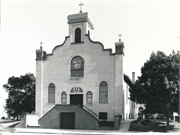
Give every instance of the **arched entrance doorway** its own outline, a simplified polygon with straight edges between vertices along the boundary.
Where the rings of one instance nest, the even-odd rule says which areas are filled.
[[[83,107],[83,92],[81,88],[79,87],[73,87],[70,92],[70,105],[80,105],[78,106]]]

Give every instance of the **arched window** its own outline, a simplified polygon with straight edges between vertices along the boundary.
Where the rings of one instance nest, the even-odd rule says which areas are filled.
[[[76,28],[75,31],[75,43],[80,42],[81,42],[81,29],[80,28]]]
[[[67,102],[67,96],[66,92],[63,91],[61,94],[61,102],[62,104],[66,104]]]
[[[103,81],[100,83],[99,90],[99,102],[102,103],[108,103],[108,87],[107,82]]]
[[[55,103],[55,86],[52,82],[50,85],[49,83],[48,92],[48,103]]]
[[[92,92],[90,91],[88,91],[86,96],[87,102],[86,100],[87,104],[92,104]]]
[[[84,60],[81,58],[83,57],[77,56],[73,58],[71,62],[71,77],[84,77]]]

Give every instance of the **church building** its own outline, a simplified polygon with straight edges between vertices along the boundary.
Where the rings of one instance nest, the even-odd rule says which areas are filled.
[[[80,11],[80,13],[74,14],[68,16],[69,34],[65,39],[63,43],[52,48],[52,53],[48,54],[41,48],[36,51],[36,105],[35,112],[39,117],[39,124],[41,128],[66,129],[100,129],[100,122],[112,122],[114,125],[114,129],[119,129],[121,120],[125,120],[134,117],[134,111],[132,103],[128,98],[128,83],[124,80],[128,79],[123,72],[124,44],[121,40],[115,43],[115,53],[112,52],[112,49],[105,49],[103,44],[98,41],[93,41],[91,34],[94,29],[94,25],[89,18],[88,13]]]

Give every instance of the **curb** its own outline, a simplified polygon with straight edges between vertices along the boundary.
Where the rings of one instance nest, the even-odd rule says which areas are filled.
[[[93,131],[87,130],[81,130],[83,131],[79,130],[64,130],[48,129],[36,129],[31,128],[27,129],[15,129],[14,133],[30,133],[34,134],[32,133],[36,134],[34,133],[39,134],[72,134],[87,135],[89,134],[94,135],[109,135],[109,134],[113,135],[117,135],[127,133],[129,132],[120,132],[119,130],[117,131],[112,131],[104,130],[100,131],[102,130],[96,130],[98,131],[94,130],[95,131],[91,130]]]

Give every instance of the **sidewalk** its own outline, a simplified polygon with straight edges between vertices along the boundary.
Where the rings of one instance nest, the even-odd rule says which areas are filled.
[[[133,119],[129,119],[131,120],[122,121],[121,123],[120,130],[118,131],[123,132],[128,132],[129,131],[129,127],[131,123],[131,121],[135,120]]]
[[[121,124],[121,129],[119,130],[80,130],[74,129],[70,130],[66,129],[49,129],[33,128],[15,128],[15,133],[32,133],[47,134],[84,134],[82,135],[89,134],[96,134],[100,135],[101,133],[102,135],[109,134],[107,135],[111,134],[116,135],[114,134],[118,135],[122,133],[127,133],[131,122],[133,120],[126,120],[128,121],[123,121]]]
[[[34,128],[16,128],[14,132],[15,133],[27,133],[38,134],[36,133],[41,134],[59,134],[57,135],[62,134],[72,134],[87,135],[91,134],[92,135],[115,135],[126,134],[124,133],[128,134],[128,132],[122,132],[124,131],[116,130],[84,130],[68,129],[70,130],[66,129],[42,129],[38,128],[40,129],[36,128],[38,129]],[[129,132],[130,133],[132,134],[132,132]]]
[[[132,120],[128,120],[126,121],[121,122],[121,129],[119,130],[85,130],[69,129],[50,129],[34,128],[11,128],[11,131],[10,129],[4,129],[5,133],[6,132],[9,130],[9,132],[16,134],[30,134],[53,134],[57,135],[68,134],[72,134],[87,135],[91,134],[92,135],[121,135],[130,134],[128,135],[136,134],[145,135],[143,134],[150,135],[155,134],[159,135],[160,134],[165,134],[161,132],[140,132],[132,131],[128,131],[131,121],[134,121]],[[175,133],[173,132],[174,135],[178,134],[180,133]],[[168,134],[167,132],[166,134]],[[170,134],[172,134],[171,132]]]

